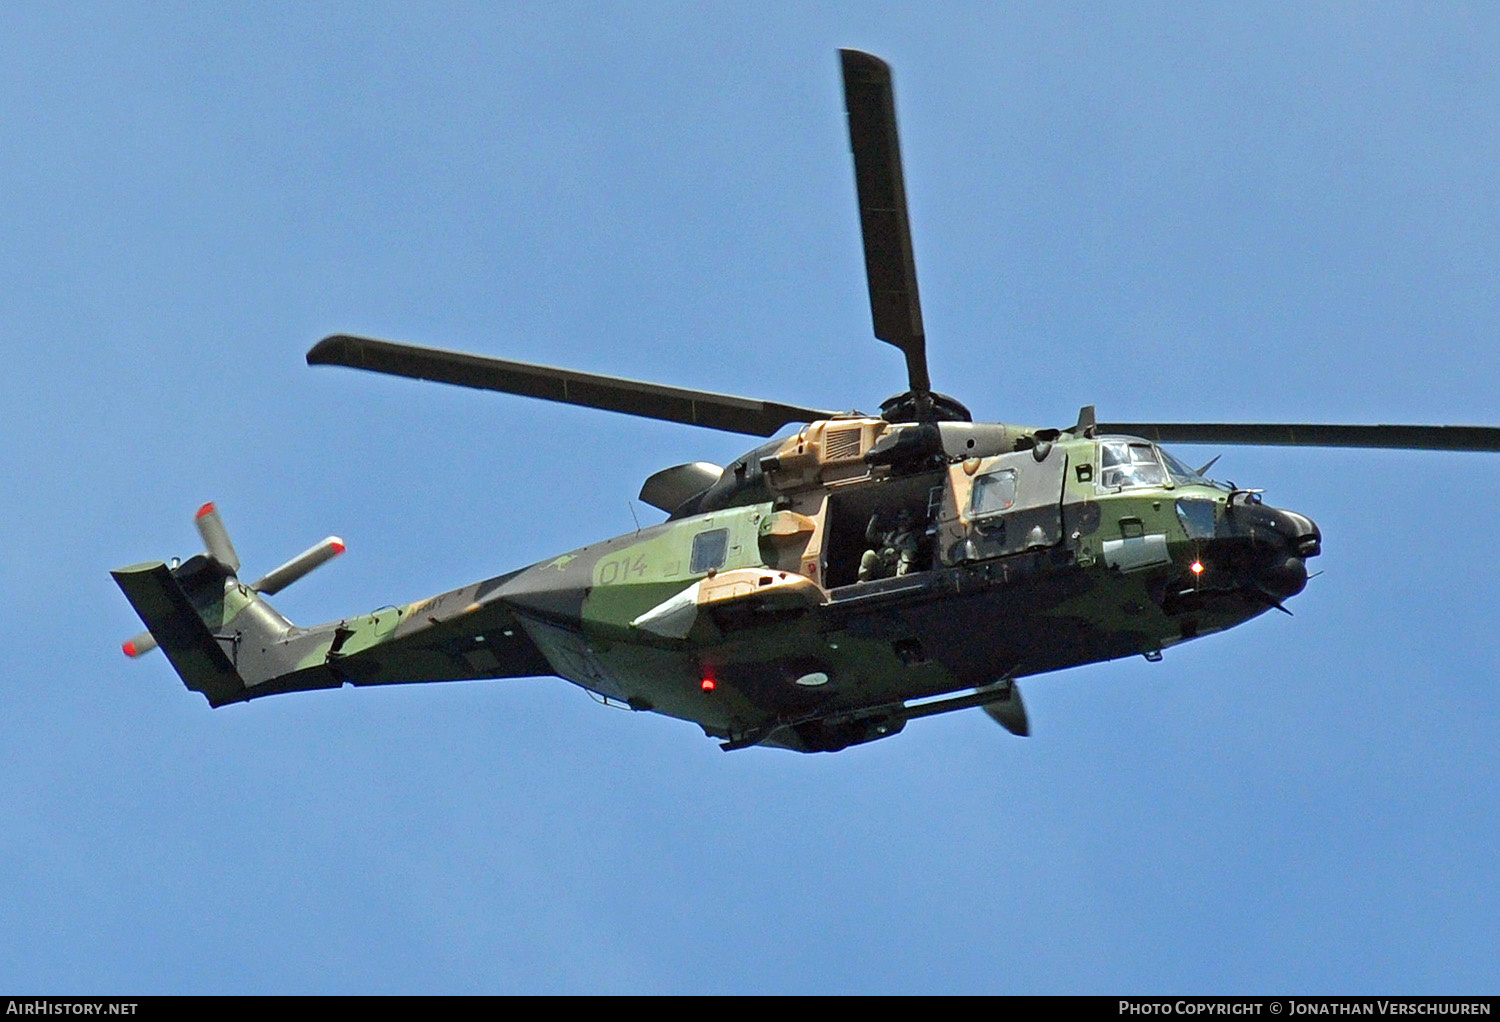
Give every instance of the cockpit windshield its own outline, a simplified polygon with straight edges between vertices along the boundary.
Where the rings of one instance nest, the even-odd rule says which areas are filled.
[[[1157,448],[1171,476],[1176,483],[1181,484],[1214,485],[1211,481],[1161,447]]]
[[[1144,441],[1124,439],[1111,439],[1100,442],[1100,486],[1109,489],[1157,486],[1190,485],[1217,485],[1162,448]]]

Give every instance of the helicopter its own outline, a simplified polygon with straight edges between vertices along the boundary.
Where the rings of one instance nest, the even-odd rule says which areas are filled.
[[[1031,733],[1019,679],[1131,655],[1159,661],[1165,649],[1279,610],[1305,588],[1323,537],[1310,517],[1265,503],[1260,491],[1214,481],[1164,448],[1173,443],[1500,451],[1500,428],[1463,426],[1101,422],[1087,405],[1063,428],[976,421],[963,404],[931,387],[889,66],[871,53],[840,50],[874,336],[904,354],[908,389],[882,402],[878,415],[810,408],[344,334],[325,337],[306,354],[307,361],[536,398],[770,439],[725,466],[699,461],[665,468],[645,480],[638,499],[666,513],[666,521],[425,599],[302,629],[286,619],[265,599],[344,551],[343,540],[332,536],[249,584],[216,505],[204,504],[194,519],[206,549],[185,561],[150,561],[111,572],[148,630],[122,644],[131,658],[161,648],[186,685],[216,707],[281,693],[354,686],[556,675],[611,703],[692,721],[728,751],[756,746],[825,753],[895,735],[913,719],[978,707],[1016,736]]]

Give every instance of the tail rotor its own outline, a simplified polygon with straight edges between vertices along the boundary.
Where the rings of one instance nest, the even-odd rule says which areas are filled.
[[[237,573],[240,567],[240,562],[218,510],[213,502],[207,502],[195,513],[195,524],[205,545],[205,551],[211,558],[232,574]]]
[[[336,536],[330,536],[265,574],[245,588],[252,592],[270,596],[280,592],[326,562],[345,552],[346,547],[342,539]],[[205,545],[205,555],[229,575],[236,575],[242,565],[215,503],[209,502],[201,506],[195,514],[195,524]],[[127,657],[136,658],[158,647],[158,642],[148,629],[122,642],[122,650]]]

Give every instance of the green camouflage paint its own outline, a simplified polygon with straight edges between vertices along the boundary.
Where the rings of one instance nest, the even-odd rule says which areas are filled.
[[[436,596],[308,628],[293,627],[212,558],[197,557],[175,570],[156,562],[114,573],[185,681],[216,706],[274,693],[353,685],[555,675],[635,707],[690,720],[734,747],[758,742],[805,750],[830,749],[899,732],[914,701],[971,689],[982,692],[1013,679],[1127,655],[1154,655],[1176,643],[1233,626],[1270,609],[1276,599],[1252,572],[1275,530],[1296,517],[1211,485],[1185,484],[1108,489],[1100,485],[1099,441],[1064,434],[1040,443],[1026,427],[994,424],[949,428],[935,464],[867,465],[840,448],[837,464],[817,459],[833,446],[819,422],[803,432],[817,440],[773,442],[769,475],[739,469],[747,495],[769,492],[774,500],[743,500],[721,485],[723,508],[678,518]],[[968,522],[968,489],[987,466],[1008,466],[1026,478],[1061,480],[1018,520],[1039,542],[1006,544],[1003,556],[937,555],[913,574],[826,589],[788,568],[805,544],[821,580],[842,536],[846,556],[855,530],[863,544],[865,510],[893,500],[947,521],[951,539],[984,524]],[[1198,511],[1198,538],[1189,535],[1175,502],[1186,497],[1215,508],[1211,521]],[[863,443],[908,427],[838,419],[831,425],[865,429]],[[1212,546],[1219,560],[1201,578],[1189,569]],[[974,458],[966,436],[989,438]]]

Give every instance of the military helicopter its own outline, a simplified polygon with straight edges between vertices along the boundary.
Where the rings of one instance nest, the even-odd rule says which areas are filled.
[[[240,561],[214,504],[203,505],[196,520],[206,551],[184,561],[140,563],[111,573],[149,630],[123,644],[130,657],[160,646],[185,683],[216,707],[278,693],[363,685],[557,675],[608,701],[695,722],[728,751],[760,744],[806,752],[832,751],[896,734],[913,718],[978,707],[1018,736],[1030,731],[1018,679],[1128,655],[1159,659],[1164,649],[1279,609],[1304,588],[1322,536],[1309,517],[1265,504],[1258,491],[1215,482],[1162,448],[1163,442],[1500,451],[1500,427],[1099,422],[1088,405],[1067,429],[977,422],[959,401],[931,389],[888,65],[868,53],[842,50],[842,71],[875,337],[904,353],[909,385],[872,415],[801,407],[347,335],[326,337],[308,352],[307,361],[509,393],[761,437],[796,426],[723,467],[701,461],[663,469],[646,479],[638,499],[667,513],[666,522],[430,598],[308,628],[295,627],[264,599],[344,550],[333,536],[247,586],[239,579]]]

